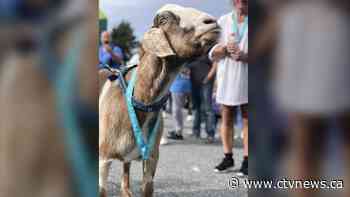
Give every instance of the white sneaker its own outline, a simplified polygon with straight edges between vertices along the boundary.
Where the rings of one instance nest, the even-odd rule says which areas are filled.
[[[186,121],[192,121],[193,120],[193,116],[192,115],[188,115],[186,119]]]
[[[160,143],[160,145],[165,145],[169,143],[166,137],[162,137]]]

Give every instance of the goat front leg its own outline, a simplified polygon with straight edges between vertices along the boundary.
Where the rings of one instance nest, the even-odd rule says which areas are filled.
[[[107,197],[107,182],[109,171],[112,161],[108,160],[100,159],[99,162],[99,196],[102,197]]]
[[[155,174],[157,166],[159,156],[158,155],[158,150],[156,150],[156,153],[148,160],[143,161],[143,176],[141,192],[142,193],[142,197],[152,197],[153,195],[153,181]],[[159,147],[155,148],[158,149],[158,148]]]
[[[129,162],[125,163],[123,163],[123,170],[121,186],[121,196],[124,197],[131,197],[132,195],[132,193],[130,191],[130,169],[131,163]]]

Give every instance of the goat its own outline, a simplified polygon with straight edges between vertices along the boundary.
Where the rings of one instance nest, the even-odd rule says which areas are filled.
[[[164,96],[167,92],[172,81],[173,81],[183,64],[208,51],[218,38],[220,31],[215,18],[207,14],[192,8],[187,8],[176,5],[170,4],[162,7],[157,13],[153,22],[153,27],[146,32],[142,41],[139,54],[140,56],[140,61],[139,65],[136,69],[137,75],[137,80],[135,85],[134,98],[146,104],[148,104]],[[99,177],[100,196],[103,197],[107,196],[107,190],[106,186],[107,178],[112,159],[117,159],[123,162],[123,174],[121,188],[122,197],[129,197],[132,195],[129,188],[129,173],[131,161],[141,159],[140,152],[137,147],[128,114],[122,91],[118,85],[119,80],[113,82],[107,81],[104,85],[99,98]],[[159,154],[159,145],[162,132],[162,120],[156,136],[156,142],[148,159],[143,161],[143,173],[142,196],[147,197],[153,196],[153,179],[155,175]],[[143,130],[144,137],[148,135],[149,124],[159,115],[159,112],[145,112],[137,111],[138,120]],[[126,74],[126,79],[130,79],[130,74]]]

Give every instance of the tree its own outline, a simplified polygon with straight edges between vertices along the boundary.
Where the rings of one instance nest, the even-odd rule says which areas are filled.
[[[132,49],[136,47],[138,44],[134,35],[134,31],[129,22],[123,21],[117,26],[117,27],[112,29],[111,38],[111,42],[116,45],[120,47],[123,51],[124,55],[124,60],[126,61],[130,59],[132,55]]]

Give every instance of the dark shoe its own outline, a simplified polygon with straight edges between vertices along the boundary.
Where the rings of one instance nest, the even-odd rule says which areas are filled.
[[[183,140],[184,139],[182,135],[178,134],[174,131],[173,131],[169,132],[169,133],[167,137],[168,139],[177,140]]]
[[[196,130],[193,130],[191,135],[189,136],[192,138],[200,139],[200,132]]]
[[[201,139],[199,138],[201,137],[196,134],[192,134],[194,133],[190,134],[189,138],[190,136],[190,138]]]
[[[214,172],[221,173],[223,173],[228,172],[232,170],[234,166],[234,161],[231,157],[231,159],[224,158],[221,163],[217,166],[215,167]]]
[[[242,163],[242,165],[238,173],[237,172],[237,176],[248,176],[248,160],[249,159],[245,158]]]

